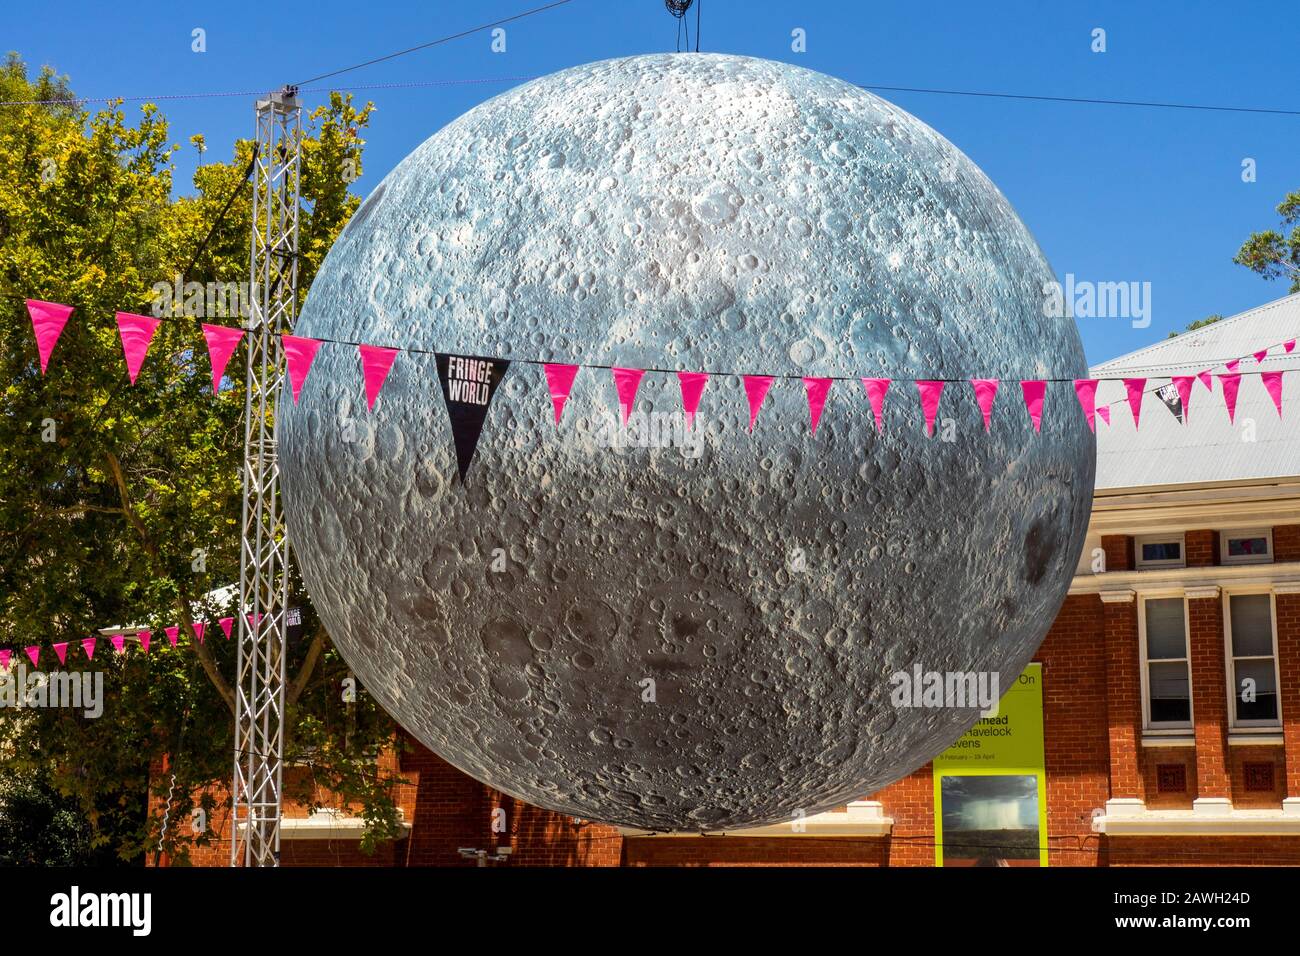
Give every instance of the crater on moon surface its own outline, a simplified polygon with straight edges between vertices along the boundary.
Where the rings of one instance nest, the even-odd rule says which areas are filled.
[[[952,441],[926,437],[914,385],[894,383],[880,436],[858,383],[836,382],[815,437],[798,379],[775,382],[751,436],[740,379],[713,376],[699,408],[696,457],[677,447],[605,447],[617,402],[609,371],[583,369],[557,429],[541,367],[514,364],[492,404],[467,484],[460,483],[432,355],[400,355],[372,415],[367,413],[355,348],[325,344],[296,406],[283,398],[280,427],[285,510],[300,571],[330,635],[369,692],[422,743],[474,777],[534,804],[598,821],[669,831],[738,827],[790,820],[869,794],[929,761],[979,718],[976,709],[895,709],[889,676],[898,671],[998,671],[1005,689],[1032,657],[1065,595],[1081,549],[1094,483],[1094,443],[1067,383],[1049,385],[1041,435],[1034,435],[1015,381],[1087,375],[1073,323],[1042,316],[1042,284],[1054,278],[1036,243],[999,191],[963,154],[916,118],[853,85],[787,64],[724,55],[671,53],[592,63],[530,82],[474,108],[420,145],[372,193],[332,249],[310,292],[296,334],[469,354],[605,365],[787,374],[952,379],[939,407]],[[676,377],[646,373],[632,426],[681,416]],[[1004,379],[987,436],[967,377]]]

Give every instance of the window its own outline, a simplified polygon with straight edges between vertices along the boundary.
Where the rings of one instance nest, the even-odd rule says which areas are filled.
[[[1231,727],[1280,727],[1273,601],[1269,593],[1257,594],[1234,594],[1227,597],[1228,611],[1226,615],[1227,637]]]
[[[1272,561],[1272,536],[1271,529],[1220,532],[1221,564],[1237,564],[1267,562]]]
[[[1141,619],[1143,680],[1146,728],[1154,730],[1186,729],[1192,727],[1191,694],[1185,598],[1177,597],[1144,599]]]
[[[1184,541],[1182,535],[1140,536],[1135,539],[1135,550],[1136,564],[1138,568],[1179,567],[1184,566]]]

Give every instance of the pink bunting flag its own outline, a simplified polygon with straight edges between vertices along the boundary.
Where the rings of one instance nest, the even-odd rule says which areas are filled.
[[[59,642],[52,645],[60,664],[61,665],[65,665],[68,645],[68,642]]]
[[[362,364],[368,410],[373,410],[376,401],[398,353],[398,349],[363,345],[358,346]]]
[[[218,623],[227,640],[231,638],[234,621],[234,617],[225,617],[227,618],[220,619]]]
[[[774,380],[774,376],[752,375],[745,375],[742,380],[747,399],[749,411],[749,431],[752,433],[759,411]]]
[[[704,390],[708,382],[709,377],[708,373],[678,371],[678,375],[682,398],[683,406],[688,428],[693,427],[695,416]]]
[[[1282,380],[1283,372],[1279,370],[1261,373],[1261,380],[1273,401],[1280,418],[1282,414]]]
[[[612,368],[612,373],[621,410],[623,423],[625,427],[633,410],[636,394],[645,370],[625,368]]]
[[[1207,369],[1196,373],[1196,377],[1207,390],[1213,392],[1213,387],[1212,378],[1210,370]]]
[[[1253,357],[1257,363],[1262,363],[1268,355],[1269,349],[1265,348],[1253,353]]]
[[[572,386],[579,369],[578,365],[548,363],[543,365],[554,410],[555,423],[558,428],[561,418],[563,409],[570,395]]]
[[[1190,420],[1190,399],[1195,376],[1171,376],[1171,382],[1175,386],[1181,402],[1183,411],[1183,421],[1186,425]]]
[[[1222,389],[1226,408],[1230,423],[1233,424],[1235,420],[1235,411],[1241,378],[1240,374],[1233,373],[1218,376]]]
[[[975,392],[976,400],[982,414],[986,432],[990,432],[992,408],[999,385],[999,379],[972,379],[971,383]]]
[[[1145,378],[1123,379],[1127,392],[1128,402],[1132,412],[1135,429],[1139,428],[1141,408],[1146,382]]]
[[[1046,387],[1046,380],[1024,380],[1020,382],[1025,406],[1030,416],[1036,434],[1041,432],[1041,420]]]
[[[259,626],[262,619],[263,615],[259,613],[249,613],[244,616],[250,628],[256,630]]]
[[[40,650],[38,646],[30,646],[24,649],[34,667],[39,667],[39,656]]]
[[[151,640],[151,631],[147,630],[143,630],[138,632],[136,636],[139,641],[144,652],[148,654]]]
[[[37,344],[42,376],[46,373],[51,355],[64,328],[73,310],[70,306],[38,300],[26,300],[26,304],[32,323]]]
[[[803,377],[810,415],[812,435],[815,435],[828,395],[834,380],[830,378]]]
[[[862,378],[861,380],[872,408],[878,433],[883,433],[883,404],[891,383],[891,379],[883,378]]]
[[[125,636],[120,634],[110,636],[110,642],[118,655],[125,653]]]
[[[174,649],[177,645],[179,630],[178,626],[172,626],[164,629],[169,642]]]
[[[1104,405],[1097,408],[1096,411],[1097,415],[1102,419],[1102,421],[1108,425],[1110,424],[1110,409],[1109,405]]]
[[[0,649],[0,671],[7,671],[9,668],[11,653],[8,649]]]
[[[218,395],[220,382],[231,357],[242,339],[245,330],[235,327],[219,326],[203,324],[201,328],[208,347],[212,374],[213,394]]]
[[[1295,349],[1297,340],[1293,338],[1293,339],[1283,343],[1284,354],[1290,354]]]
[[[1225,362],[1225,368],[1231,373],[1236,373],[1239,367],[1240,361],[1239,359],[1236,359]]]
[[[199,644],[203,643],[206,624],[202,622],[192,622],[191,627]]]
[[[320,340],[285,335],[281,335],[281,341],[294,404],[298,402],[300,393],[321,344]]]
[[[1084,413],[1090,431],[1095,432],[1095,415],[1098,411],[1095,406],[1095,394],[1099,384],[1098,380],[1082,379],[1075,379],[1074,386],[1079,403]],[[1109,411],[1106,409],[1105,419],[1108,423]]]
[[[97,645],[97,639],[93,637],[89,637],[82,640],[81,643],[84,652],[88,660],[93,660],[94,653]]]
[[[927,381],[923,380],[915,382],[920,396],[927,436],[934,436],[934,424],[941,395],[945,385],[945,381]]]
[[[153,336],[161,320],[155,318],[127,313],[117,312],[116,318],[131,384],[135,384]]]

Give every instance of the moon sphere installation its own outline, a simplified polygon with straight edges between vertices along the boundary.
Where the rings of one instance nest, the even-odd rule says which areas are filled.
[[[326,339],[296,406],[285,392],[279,423],[285,512],[302,577],[332,638],[369,693],[416,738],[467,774],[530,803],[587,819],[652,830],[717,830],[790,821],[867,795],[931,760],[979,718],[979,707],[903,707],[890,700],[899,673],[997,673],[1005,691],[1031,658],[1065,596],[1081,550],[1094,484],[1094,441],[1067,380],[1088,374],[1073,320],[1045,316],[1044,289],[1055,278],[1036,243],[1000,192],[962,153],[917,118],[849,83],[786,64],[728,55],[681,54],[610,59],[536,79],[475,107],[417,147],[364,201],[316,276],[295,334]],[[491,404],[471,470],[461,484],[433,352],[515,359]],[[608,368],[582,368],[558,427],[541,367],[519,360],[711,372],[693,429],[684,429],[677,376],[647,371],[626,429]],[[372,413],[364,397],[355,342],[422,350],[400,354]],[[913,379],[947,379],[934,437],[926,435]],[[751,434],[742,379],[722,372],[778,375]],[[838,376],[815,435],[800,376]],[[1017,382],[1051,378],[1040,434],[1034,433]],[[857,376],[893,378],[880,435]],[[967,380],[973,377],[1003,380],[988,434]]]

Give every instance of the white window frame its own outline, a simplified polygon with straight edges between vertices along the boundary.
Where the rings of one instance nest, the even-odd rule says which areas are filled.
[[[1169,568],[1181,568],[1186,566],[1186,542],[1184,533],[1175,534],[1157,534],[1134,536],[1134,554],[1135,568],[1140,569]],[[1180,547],[1180,557],[1177,561],[1169,560],[1155,560],[1147,561],[1142,559],[1142,548],[1145,543],[1165,543],[1178,540]]]
[[[1252,528],[1243,530],[1219,531],[1220,543],[1220,565],[1228,565],[1272,563],[1274,559],[1273,537],[1271,528]],[[1245,538],[1248,537],[1264,537],[1267,541],[1267,554],[1263,556],[1256,555],[1230,556],[1228,552],[1228,544],[1229,538]]]
[[[1191,655],[1190,610],[1185,592],[1181,589],[1143,592],[1137,595],[1138,627],[1142,705],[1142,725],[1144,734],[1154,736],[1185,736],[1195,728],[1195,694],[1192,679]],[[1187,723],[1152,722],[1150,715],[1149,661],[1147,652],[1146,609],[1147,600],[1178,598],[1183,601],[1185,650],[1189,690],[1189,717]],[[1179,659],[1161,659],[1170,663]]]
[[[1225,666],[1229,727],[1230,734],[1275,733],[1282,729],[1282,692],[1278,643],[1276,596],[1270,588],[1239,588],[1229,592],[1225,589],[1222,595],[1223,607]],[[1267,594],[1269,599],[1272,634],[1272,660],[1274,671],[1274,684],[1277,695],[1277,718],[1273,720],[1238,720],[1236,716],[1236,695],[1238,686],[1235,674],[1231,627],[1231,612],[1230,597],[1235,596],[1259,595]],[[1263,660],[1258,655],[1244,659]]]

